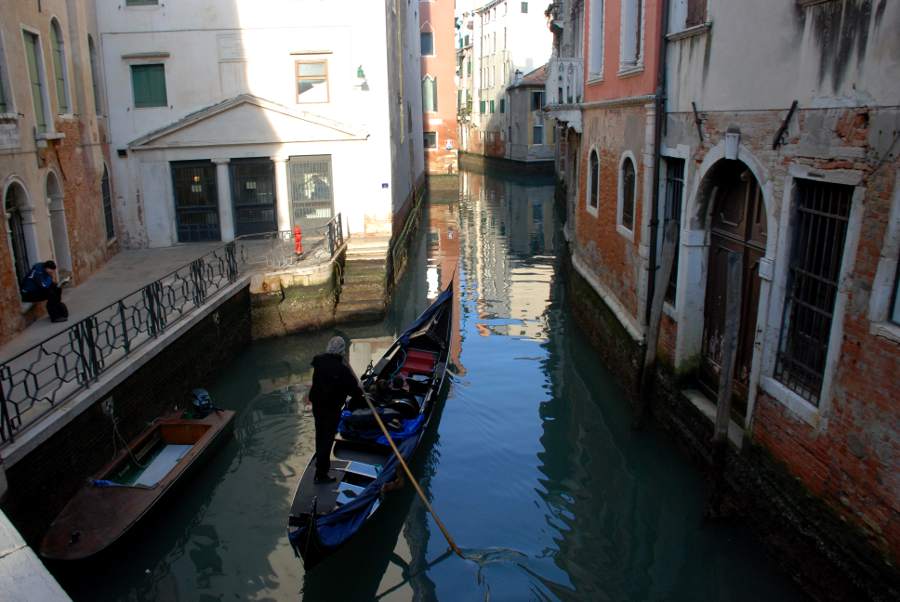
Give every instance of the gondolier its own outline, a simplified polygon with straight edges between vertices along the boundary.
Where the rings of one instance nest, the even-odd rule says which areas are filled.
[[[316,356],[311,363],[314,369],[312,386],[309,395],[313,410],[316,438],[316,464],[315,483],[326,483],[336,481],[329,475],[331,450],[339,422],[341,410],[348,396],[356,402],[363,403],[363,393],[358,379],[346,361],[345,356],[346,345],[342,337],[336,336],[329,340],[325,353]]]

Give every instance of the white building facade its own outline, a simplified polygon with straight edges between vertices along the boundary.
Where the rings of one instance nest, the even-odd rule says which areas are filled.
[[[507,87],[519,78],[544,64],[550,55],[552,39],[544,12],[545,6],[536,3],[507,0],[496,0],[462,14],[463,27],[472,26],[471,74],[472,112],[470,120],[460,127],[469,129],[461,137],[462,151],[496,157],[509,158],[509,144],[512,125],[509,113]]]
[[[317,0],[257,2],[200,0],[189,3],[98,0],[97,12],[108,97],[113,169],[124,245],[158,247],[187,242],[230,240],[238,236],[302,227],[305,236],[312,236],[340,212],[346,232],[357,234],[390,234],[396,218],[404,216],[423,173],[417,3],[388,0],[382,3],[361,0],[338,4]]]

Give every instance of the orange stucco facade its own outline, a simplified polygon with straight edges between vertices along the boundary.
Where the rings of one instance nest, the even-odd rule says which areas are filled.
[[[425,134],[425,157],[426,169],[429,174],[452,174],[458,171],[457,152],[458,148],[457,105],[455,77],[456,64],[455,39],[455,1],[420,1],[420,31],[425,34],[430,33],[432,38],[432,54],[422,53],[421,70],[423,81],[423,100],[427,91],[424,83],[427,77],[435,83],[436,94],[434,111],[427,101],[423,107],[423,130]]]

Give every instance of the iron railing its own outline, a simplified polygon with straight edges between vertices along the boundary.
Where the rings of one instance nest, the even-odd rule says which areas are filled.
[[[202,256],[114,302],[63,330],[0,364],[0,443],[11,442],[17,432],[96,382],[101,375],[127,358],[202,306],[219,291],[236,282],[240,274],[265,269],[283,267],[297,261],[292,232],[279,232],[240,238],[210,251]],[[309,251],[326,260],[332,259],[344,243],[340,214],[309,239]]]

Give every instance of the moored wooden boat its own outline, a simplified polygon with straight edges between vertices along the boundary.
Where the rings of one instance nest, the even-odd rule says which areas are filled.
[[[295,553],[301,556],[307,569],[311,569],[343,545],[376,515],[384,495],[401,482],[399,464],[368,408],[352,408],[347,402],[344,409],[331,460],[333,483],[314,483],[315,457],[311,459],[298,484],[288,519],[288,536]],[[396,376],[402,377],[408,390],[373,395],[379,413],[404,459],[408,461],[418,447],[434,413],[446,376],[450,350],[453,290],[451,284],[389,348],[375,366],[370,366],[360,380],[367,392],[375,392],[377,383],[388,382]]]
[[[216,410],[201,418],[182,418],[177,415],[160,419],[134,440],[93,478],[70,500],[50,526],[42,541],[40,553],[44,558],[56,560],[75,560],[87,558],[101,552],[120,538],[148,512],[226,432],[234,417],[234,411]]]

